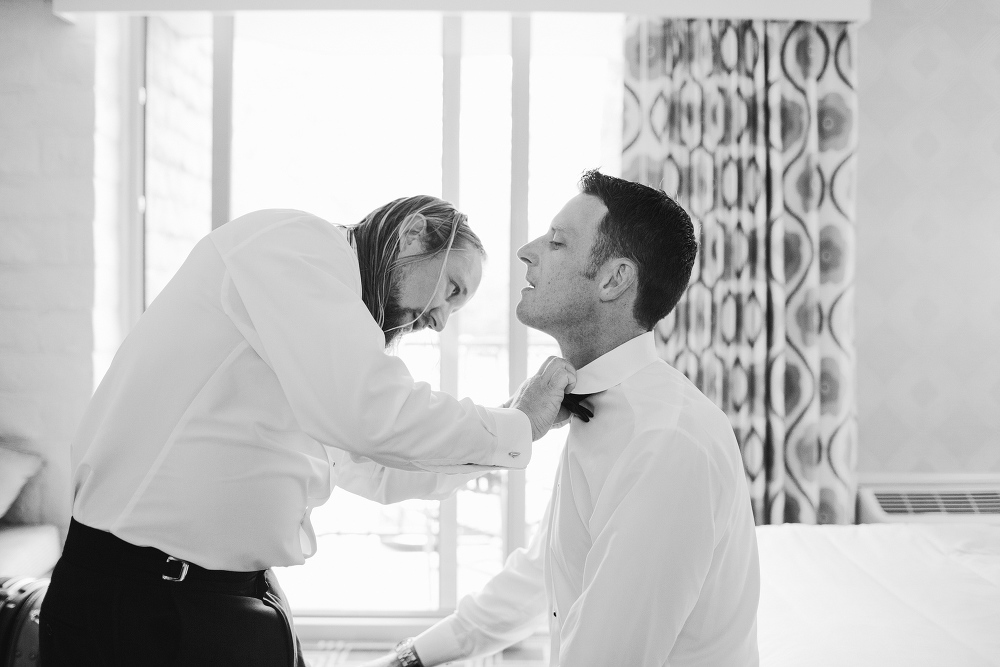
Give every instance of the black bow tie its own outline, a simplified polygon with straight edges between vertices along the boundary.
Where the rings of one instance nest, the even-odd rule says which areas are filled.
[[[561,405],[578,418],[587,423],[594,415],[593,411],[580,402],[594,394],[582,394],[566,393]]]

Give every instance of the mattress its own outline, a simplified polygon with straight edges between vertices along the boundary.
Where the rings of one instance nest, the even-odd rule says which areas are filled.
[[[55,525],[42,525],[8,526],[0,526],[0,576],[24,576],[39,577],[47,575],[55,565],[61,554],[61,546],[59,532]]]
[[[761,598],[757,620],[761,667],[775,667],[1000,666],[1000,526],[976,524],[873,524],[853,526],[762,525],[757,531],[761,571]]]

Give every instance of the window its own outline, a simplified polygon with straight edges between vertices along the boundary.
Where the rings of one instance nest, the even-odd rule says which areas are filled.
[[[144,247],[143,304],[150,304],[178,269],[197,241],[211,230],[212,152],[212,17],[204,12],[149,17],[146,24],[145,121]]]
[[[512,254],[522,243],[542,233],[562,205],[575,194],[580,172],[596,166],[613,175],[620,172],[622,91],[623,15],[532,14],[530,40],[518,39],[511,14],[476,12],[457,17],[430,12],[247,12],[236,16],[233,60],[231,217],[262,208],[301,208],[336,223],[356,223],[375,207],[400,196],[423,192],[456,200],[482,239],[489,255],[479,293],[440,335],[427,331],[407,337],[397,350],[417,379],[490,406],[506,400],[511,379],[520,380],[558,350],[552,339],[537,332],[511,339],[511,318],[524,273]],[[451,610],[462,595],[479,589],[502,565],[508,547],[526,542],[544,511],[565,432],[555,431],[538,443],[526,474],[489,473],[444,502],[409,501],[384,507],[339,490],[311,516],[319,541],[318,553],[301,566],[278,571],[297,615],[438,616]],[[529,223],[512,231],[512,201],[526,201]],[[530,63],[527,101],[518,97],[518,63]],[[511,149],[524,139],[517,118],[529,121],[528,156]],[[147,234],[148,253],[162,241]]]

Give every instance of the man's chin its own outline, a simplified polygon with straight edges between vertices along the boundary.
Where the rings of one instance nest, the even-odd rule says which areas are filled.
[[[400,342],[404,334],[409,333],[411,329],[411,327],[399,325],[394,325],[389,327],[388,331],[384,329],[383,332],[385,339],[385,349],[390,349]]]
[[[518,321],[530,328],[541,330],[540,323],[537,317],[534,317],[525,304],[522,296],[522,300],[517,305],[515,309],[515,315]]]
[[[524,304],[523,295],[522,298],[518,303],[515,308],[515,315],[518,321],[527,326],[531,326],[526,319],[531,319],[526,314],[526,308]]]
[[[393,348],[400,341],[402,333],[398,331],[394,331],[390,333],[385,333],[385,340],[384,349],[389,350]]]

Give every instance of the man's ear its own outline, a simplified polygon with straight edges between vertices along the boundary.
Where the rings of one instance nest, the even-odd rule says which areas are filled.
[[[600,297],[602,301],[612,301],[622,296],[637,282],[637,267],[631,260],[622,258],[615,258],[606,263],[600,287]]]
[[[415,213],[408,216],[401,224],[398,231],[399,254],[401,257],[413,255],[423,252],[424,247],[423,240],[427,227],[427,220],[421,213]]]

